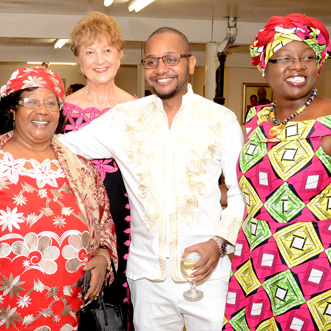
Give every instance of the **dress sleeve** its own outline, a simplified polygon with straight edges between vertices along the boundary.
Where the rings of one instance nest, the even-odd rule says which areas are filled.
[[[118,266],[118,260],[116,238],[116,234],[115,225],[112,217],[110,213],[110,209],[109,200],[103,182],[99,173],[95,167],[92,163],[79,157],[82,162],[86,164],[88,172],[93,179],[93,187],[90,188],[92,192],[94,192],[92,199],[89,206],[89,209],[98,208],[98,212],[92,215],[99,215],[98,219],[94,217],[92,219],[93,221],[91,235],[92,233],[92,241],[95,245],[92,249],[92,254],[93,256],[101,244],[109,248],[110,257],[114,262],[116,270]],[[106,278],[110,277],[110,282],[114,281],[113,280],[113,275],[109,272],[106,276]]]
[[[94,165],[91,165],[91,170],[93,169],[96,182],[97,201],[99,202],[100,216],[99,223],[96,224],[97,233],[99,234],[100,238],[100,244],[108,247],[109,249],[110,257],[114,262],[116,269],[118,265],[118,260],[116,238],[116,234],[115,225],[112,217],[110,213],[108,196],[106,191],[102,180],[97,170]]]
[[[100,245],[108,246],[111,258],[114,262],[116,270],[118,263],[115,226],[110,211],[110,206],[108,196],[99,172],[91,162],[80,156],[73,153],[53,136],[52,145],[54,150],[68,181],[69,186],[73,192],[79,208],[81,212],[80,216],[87,225],[90,233],[90,256],[94,256]],[[113,274],[110,270],[105,277],[111,282],[114,278]]]
[[[222,212],[222,216],[218,226],[216,235],[221,237],[228,241],[230,244],[235,245],[236,240],[242,220],[244,211],[244,203],[240,188],[238,184],[236,169],[236,166],[243,143],[243,135],[242,130],[238,122],[234,121],[223,131],[223,152],[221,158],[222,171],[225,178],[225,184],[228,190],[227,195],[227,207]]]

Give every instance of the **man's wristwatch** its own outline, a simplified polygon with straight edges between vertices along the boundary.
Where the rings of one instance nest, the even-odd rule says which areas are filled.
[[[228,243],[222,238],[218,236],[214,236],[210,238],[215,241],[218,245],[219,249],[220,257],[224,257],[227,253],[227,247]]]

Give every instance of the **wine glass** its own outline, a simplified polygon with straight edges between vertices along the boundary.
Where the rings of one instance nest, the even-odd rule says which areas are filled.
[[[191,267],[195,265],[201,258],[201,255],[197,252],[190,252],[184,259],[181,255],[181,269],[182,273],[186,279],[190,282],[190,289],[184,292],[183,295],[185,299],[193,301],[201,299],[203,296],[203,292],[197,289],[196,288],[195,283],[192,283],[193,278],[190,277],[191,273],[192,273],[198,270],[199,269],[192,270]],[[182,249],[181,253],[183,256],[184,250],[183,251]]]

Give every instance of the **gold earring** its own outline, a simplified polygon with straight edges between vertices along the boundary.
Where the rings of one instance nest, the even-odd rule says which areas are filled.
[[[118,62],[118,68],[120,68],[121,63],[119,59]]]
[[[81,73],[85,76],[84,72],[82,67],[80,67]]]
[[[12,113],[13,123],[15,123],[15,113],[11,108],[10,112]]]

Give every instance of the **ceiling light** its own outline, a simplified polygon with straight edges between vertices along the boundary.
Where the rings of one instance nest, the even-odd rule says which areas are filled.
[[[136,11],[134,12],[138,12],[154,1],[155,0],[132,0],[128,8],[130,12],[134,10]]]
[[[108,7],[112,4],[114,0],[104,0],[104,6],[107,7]]]
[[[58,39],[54,45],[55,50],[56,49],[59,48],[59,49],[70,40],[68,39]]]
[[[40,65],[44,62],[40,62],[28,61],[27,64],[36,64]]]
[[[74,62],[49,62],[49,65],[70,65],[74,66],[78,64]]]

